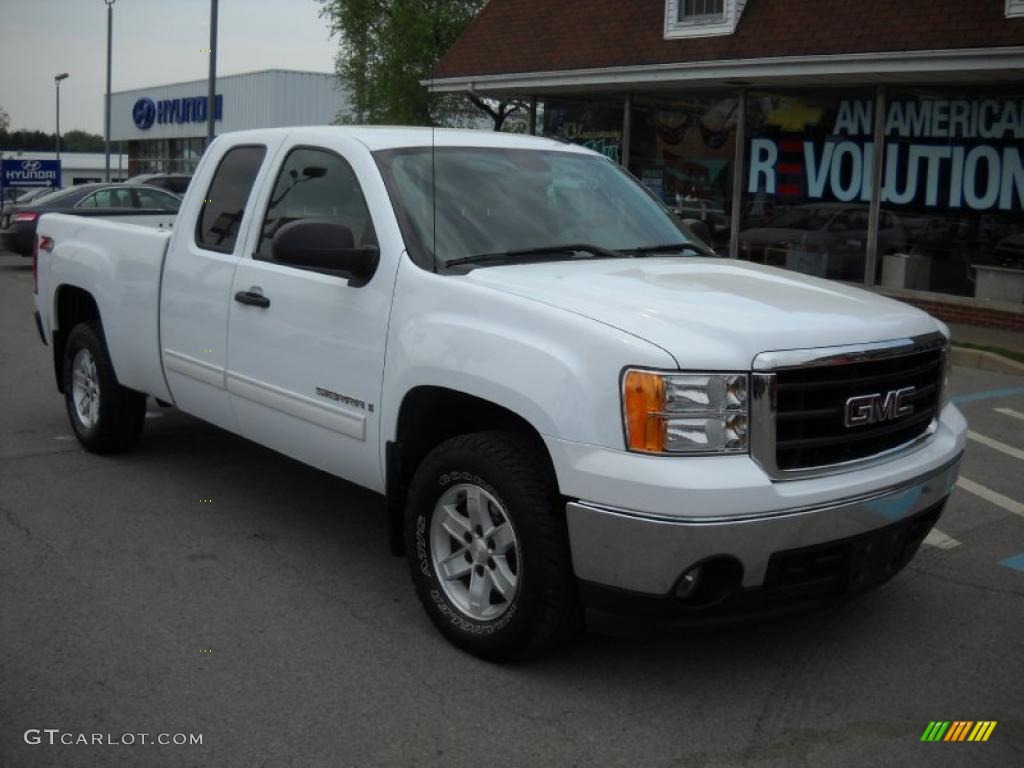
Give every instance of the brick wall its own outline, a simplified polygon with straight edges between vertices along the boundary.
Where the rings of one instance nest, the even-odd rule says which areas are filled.
[[[945,322],[978,326],[1024,333],[1024,308],[1019,312],[1000,310],[967,303],[955,303],[932,299],[915,298],[903,294],[893,297],[924,310]]]

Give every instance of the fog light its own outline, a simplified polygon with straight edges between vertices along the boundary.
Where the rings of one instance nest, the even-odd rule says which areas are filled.
[[[675,592],[677,598],[684,600],[692,596],[696,591],[700,584],[703,567],[698,565],[684,573],[677,585]]]

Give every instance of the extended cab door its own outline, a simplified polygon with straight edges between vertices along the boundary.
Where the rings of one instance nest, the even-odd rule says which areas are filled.
[[[244,238],[239,238],[253,214],[249,202],[254,187],[267,172],[268,160],[282,139],[269,134],[269,140],[256,143],[232,144],[219,140],[210,146],[193,184],[194,193],[187,197],[180,211],[178,228],[171,242],[162,278],[160,316],[162,360],[169,387],[176,405],[185,411],[224,428],[237,431],[226,386],[227,330],[233,275],[242,251]]]
[[[379,454],[379,409],[388,321],[401,241],[380,175],[368,150],[358,141],[339,136],[327,147],[300,144],[297,137],[284,153],[272,181],[262,193],[258,204],[260,218],[252,232],[249,254],[240,261],[235,272],[229,316],[227,381],[241,434],[304,462],[378,491],[384,489]],[[349,247],[380,246],[380,261],[369,283],[355,287],[346,278],[276,261],[273,252],[274,234],[287,224],[304,219],[326,220],[346,227],[351,236]]]

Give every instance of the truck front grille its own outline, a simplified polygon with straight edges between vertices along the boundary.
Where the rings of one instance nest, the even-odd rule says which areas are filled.
[[[926,431],[937,413],[943,372],[942,351],[932,351],[910,356],[878,361],[784,371],[778,373],[776,427],[776,464],[782,470],[836,464],[875,455],[913,440]],[[913,386],[913,393],[904,401],[913,406],[913,412],[905,416],[873,424],[849,427],[843,423],[847,399],[891,392]]]
[[[796,476],[856,467],[881,455],[887,455],[922,438],[932,428],[940,408],[945,365],[945,340],[931,335],[922,340],[908,340],[901,346],[873,348],[864,354],[809,350],[803,352],[767,353],[758,357],[784,363],[771,373],[754,373],[753,455],[773,476]],[[893,407],[895,392],[904,391],[899,401],[909,412],[898,415]],[[870,414],[864,423],[848,423],[848,412]]]

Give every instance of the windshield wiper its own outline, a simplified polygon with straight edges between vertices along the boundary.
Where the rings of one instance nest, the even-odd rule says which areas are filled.
[[[688,242],[681,243],[669,243],[631,248],[620,249],[620,252],[625,254],[646,255],[660,253],[673,253],[687,251],[693,252],[705,256],[718,256],[712,250],[702,245]]]
[[[521,257],[545,256],[554,254],[584,252],[596,258],[622,258],[624,253],[604,248],[593,244],[577,243],[533,248],[500,252],[476,254],[451,260],[445,263],[444,267],[451,267],[468,264],[476,264],[509,260]]]

